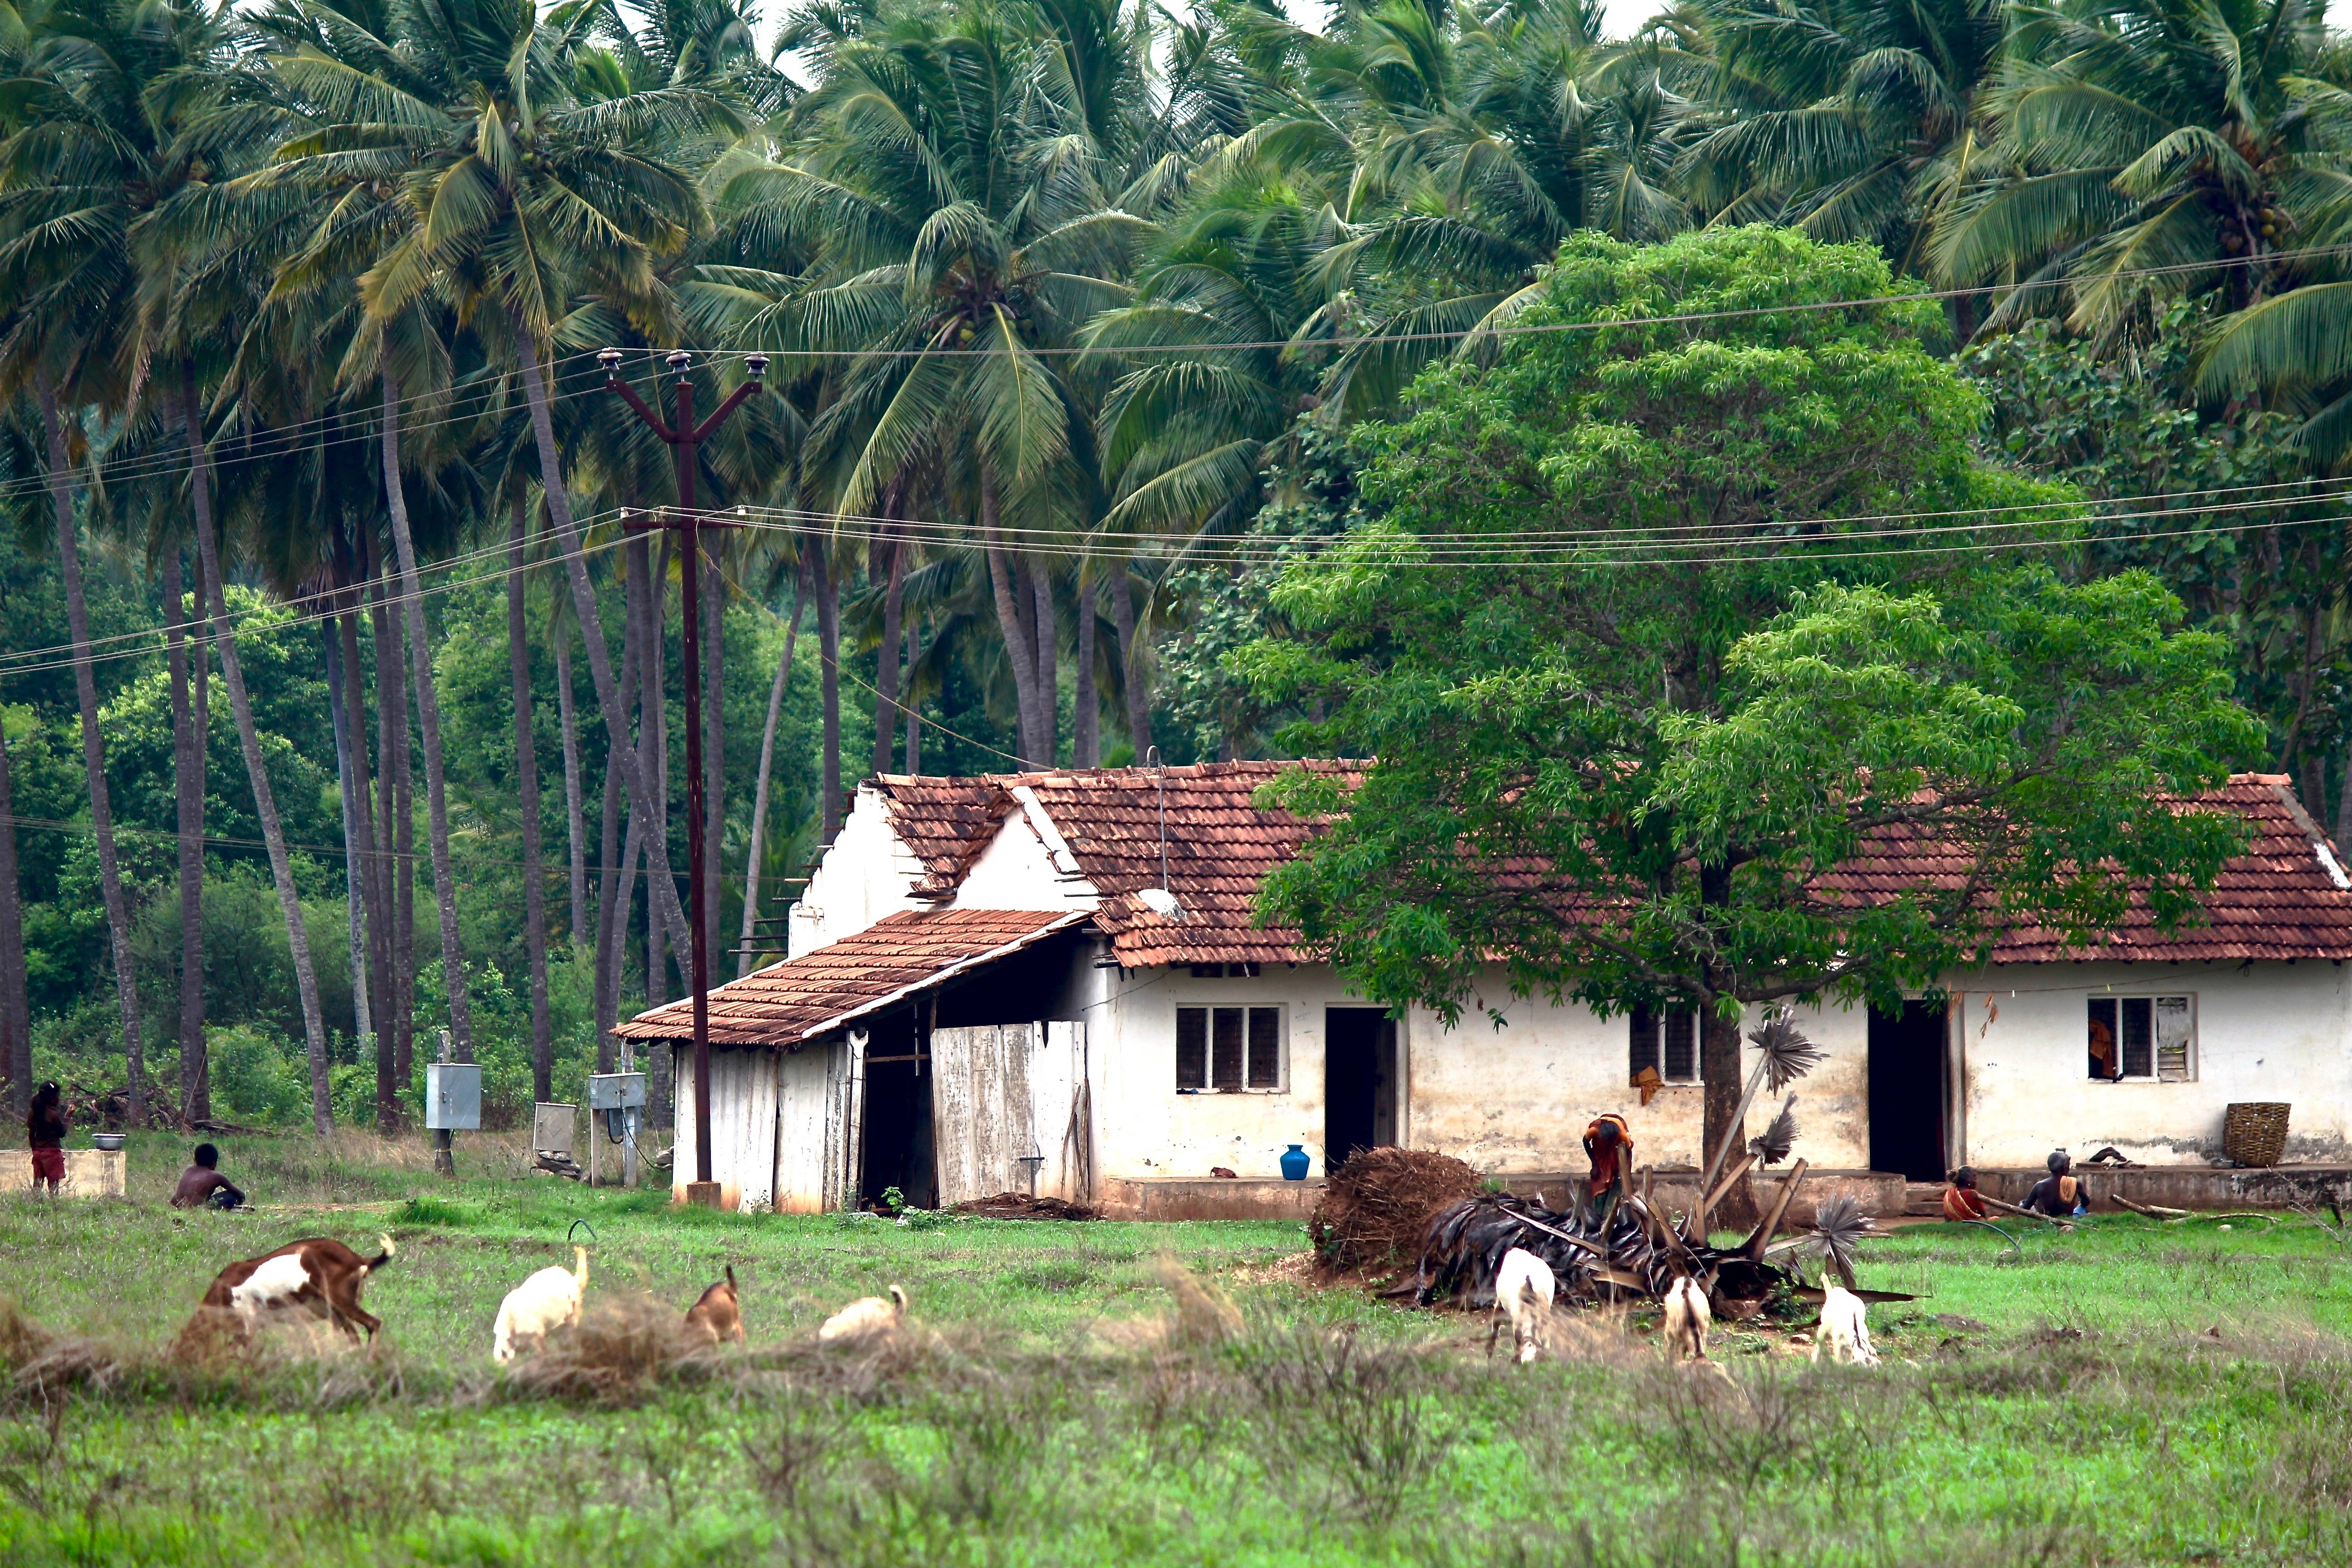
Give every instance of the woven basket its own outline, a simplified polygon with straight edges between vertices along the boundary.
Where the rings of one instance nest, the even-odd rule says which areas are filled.
[[[2241,1166],[2262,1168],[2275,1167],[2283,1154],[2291,1106],[2282,1102],[2237,1102],[2229,1104],[2224,1115],[2223,1155]]]

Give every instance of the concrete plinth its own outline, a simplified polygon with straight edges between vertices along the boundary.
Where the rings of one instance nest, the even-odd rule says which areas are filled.
[[[126,1153],[122,1151],[76,1150],[65,1150],[66,1174],[59,1195],[74,1197],[121,1197],[125,1195]],[[32,1161],[29,1150],[0,1150],[0,1192],[21,1193],[32,1188]]]
[[[1139,1179],[1105,1178],[1098,1183],[1094,1205],[1106,1218],[1148,1221],[1207,1220],[1265,1220],[1306,1222],[1325,1187],[1320,1180],[1295,1183],[1276,1179]]]

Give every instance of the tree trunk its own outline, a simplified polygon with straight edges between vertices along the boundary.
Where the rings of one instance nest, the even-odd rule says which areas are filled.
[[[624,697],[616,686],[579,535],[570,507],[553,431],[548,390],[536,344],[529,330],[517,321],[516,343],[546,500],[606,728],[610,758],[617,760],[635,799],[648,799],[650,780],[645,759],[629,741]],[[670,876],[665,835],[656,834],[647,840],[650,871],[661,919],[681,947],[688,939],[687,921]]]
[[[586,912],[586,876],[582,770],[574,710],[569,632],[553,637],[561,735],[563,760],[570,884],[571,942],[576,954],[587,952],[590,938]]]
[[[919,711],[919,700],[916,683],[916,671],[920,662],[919,615],[908,620],[905,635],[907,643],[905,696],[906,726],[905,770],[911,776],[921,773],[921,742],[922,722]]]
[[[344,727],[344,751],[351,759],[350,823],[356,835],[358,885],[352,895],[364,914],[365,963],[355,972],[363,981],[370,1010],[364,1027],[375,1073],[375,1113],[379,1131],[388,1136],[397,1131],[400,1121],[394,1017],[393,942],[390,927],[391,885],[386,857],[381,852],[375,826],[375,795],[366,740],[366,689],[357,627],[364,586],[355,583],[344,611],[333,618],[343,668],[347,671],[341,723]]]
[[[614,1072],[617,1042],[611,1032],[617,1019],[622,983],[622,959],[633,893],[631,882],[637,848],[635,838],[631,837],[625,863],[620,844],[621,774],[618,766],[608,759],[603,779],[599,872],[602,879],[599,890],[594,1003],[600,1071]],[[637,691],[639,647],[634,609],[624,616],[625,650],[620,679],[634,706]]]
[[[823,736],[822,778],[823,842],[829,846],[843,823],[845,803],[841,777],[841,729],[839,698],[839,629],[838,594],[824,541],[813,541],[810,559],[813,584],[816,593],[820,644]]]
[[[804,577],[788,625],[783,651],[773,680],[762,735],[749,840],[736,977],[740,978],[749,973],[759,904],[759,889],[763,866],[774,743],[782,703],[788,688],[793,652],[806,594]]]
[[[188,437],[192,449],[192,487],[203,581],[212,596],[213,632],[288,934],[306,1035],[315,1132],[323,1137],[333,1130],[326,1040],[311,953],[282,826],[258,742],[257,730],[226,601],[225,584],[212,515],[207,458],[198,420],[188,423]],[[184,399],[192,408],[194,402],[193,374],[184,374]]]
[[[135,1128],[145,1122],[143,1043],[130,945],[129,913],[121,880],[110,802],[89,639],[89,618],[79,567],[78,536],[71,493],[68,441],[55,388],[44,371],[37,374],[37,391],[47,435],[47,482],[53,506],[72,649],[85,769],[129,1077],[129,1121]]]
[[[383,373],[383,419],[380,435],[383,471],[404,600],[427,791],[429,850],[433,871],[446,1007],[457,1062],[476,1060],[450,854],[442,738],[430,643],[398,458],[399,399],[396,381],[387,364]]]
[[[402,635],[390,607],[390,578],[376,572],[371,559],[370,576],[374,587],[371,614],[375,642],[383,840],[390,854],[389,874],[380,884],[389,894],[393,1068],[394,1083],[404,1091],[412,1084],[415,999],[413,813],[409,807],[408,781],[410,760]]]
[[[507,599],[519,813],[521,819],[527,958],[530,974],[534,1099],[541,1103],[551,1100],[552,1041],[550,1017],[546,913],[542,874],[538,769],[526,617],[524,567],[526,539],[523,504],[520,497],[514,501],[509,541]]]
[[[5,1044],[5,1053],[0,1053],[0,1076],[5,1079],[5,1107],[19,1118],[28,1110],[32,1087],[32,1063],[19,873],[14,828],[13,787],[5,730],[0,728],[0,1044]]]
[[[166,600],[167,651],[173,714],[181,944],[179,969],[179,1109],[183,1121],[209,1121],[208,1075],[204,1029],[204,983],[202,923],[205,738],[198,728],[191,688],[189,618],[191,608],[185,595],[179,546],[166,549],[162,565]],[[194,645],[197,662],[208,658],[205,644],[197,638]]]
[[[1008,662],[1013,673],[1017,695],[1019,747],[1025,766],[1036,766],[1039,756],[1034,651],[1027,623],[999,534],[994,481],[984,477],[982,487],[982,533],[992,599]]]
[[[1096,681],[1097,621],[1098,611],[1099,578],[1082,583],[1076,598],[1076,626],[1073,742],[1073,763],[1076,768],[1090,769],[1100,766],[1099,698]]]
[[[1726,1141],[1744,1139],[1744,1131],[1737,1123],[1744,1087],[1740,1018],[1736,1015],[1726,1016],[1717,1005],[1728,976],[1711,972],[1703,976],[1706,993],[1699,1006],[1701,1074],[1704,1087],[1702,1167]],[[1747,1231],[1759,1220],[1748,1180],[1743,1175],[1710,1214],[1713,1228]],[[1728,901],[1731,882],[1728,868],[1705,864],[1700,868],[1700,905],[1720,907]],[[1737,1157],[1736,1152],[1723,1162],[1727,1170]]]
[[[1139,646],[1128,564],[1122,560],[1114,565],[1109,587],[1115,624],[1119,641],[1122,681],[1134,765],[1142,765],[1152,744],[1150,720],[1150,698],[1142,650]]]
[[[358,789],[349,740],[351,713],[355,708],[340,648],[339,616],[331,615],[320,625],[328,679],[331,723],[334,735],[346,877],[347,944],[353,1003],[354,1037],[371,1042],[373,1033],[369,966],[366,958],[363,886],[369,872],[361,853],[355,797]]]
[[[1057,620],[1050,574],[1043,563],[1032,564],[1024,559],[1023,574],[1028,579],[1034,602],[1033,630],[1036,644],[1040,748],[1038,765],[1048,770],[1058,765],[1058,725]]]
[[[192,970],[202,979],[205,972],[202,921],[203,833],[208,804],[210,686],[212,650],[205,608],[211,592],[199,552],[190,556],[194,577],[186,614],[191,647],[192,775],[194,801],[180,805],[194,826],[196,925],[193,932],[183,927],[183,973]],[[183,1044],[183,1073],[187,1074],[186,1046],[193,1040],[195,1051],[195,1086],[203,1119],[210,1120],[208,1040],[205,1032],[205,994],[201,984],[192,993],[183,994],[180,1032]]]
[[[890,772],[894,757],[900,687],[899,657],[903,610],[906,545],[903,537],[894,533],[889,544],[882,634],[877,655],[876,728],[871,773],[878,775]]]
[[[2339,853],[2352,847],[2352,744],[2347,744],[2339,787],[2334,837]]]

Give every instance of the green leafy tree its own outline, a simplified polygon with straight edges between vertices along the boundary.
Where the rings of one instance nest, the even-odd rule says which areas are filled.
[[[2330,752],[2342,754],[2347,723],[2346,521],[2333,485],[2312,472],[2295,415],[2247,399],[2200,407],[2195,386],[2196,352],[2218,314],[2207,301],[2175,304],[2149,331],[2105,347],[2042,321],[1972,347],[1959,363],[1990,400],[1992,438],[2019,467],[2070,483],[2098,504],[2084,524],[2084,561],[2093,570],[2147,569],[2183,600],[2190,623],[2231,640],[2239,700],[2266,723],[2272,765],[2298,778],[2306,807],[2327,820]],[[2352,766],[2339,766],[2335,817],[2339,843],[2352,833]]]
[[[2145,880],[2160,919],[2181,919],[2236,840],[2228,823],[2160,800],[2216,783],[2259,733],[2230,700],[2221,639],[2180,629],[2179,604],[2145,575],[2078,584],[2034,567],[1988,578],[1954,557],[1994,505],[2032,521],[2063,493],[1989,470],[1970,452],[1982,403],[1927,347],[1941,317],[1920,302],[1768,310],[1882,295],[1892,280],[1876,252],[1757,229],[1694,235],[1643,251],[1598,239],[1571,241],[1530,320],[1620,324],[1518,340],[1490,370],[1452,365],[1423,378],[1409,418],[1369,437],[1364,523],[1319,559],[1293,568],[1272,598],[1296,634],[1257,644],[1237,661],[1267,701],[1326,701],[1331,713],[1285,736],[1301,752],[1378,757],[1355,791],[1321,776],[1276,786],[1286,805],[1337,820],[1264,889],[1262,914],[1302,928],[1368,996],[1458,1014],[1495,963],[1514,993],[1577,997],[1609,1011],[1671,1002],[1701,1009],[1707,1146],[1735,1131],[1742,1008],[1820,996],[1885,1002],[1979,956],[2002,921],[2027,914],[2084,933],[2116,917],[2128,879]],[[1948,845],[1954,876],[1851,895],[1822,879],[1868,843],[1925,837]],[[1737,307],[1763,312],[1707,331],[1640,319]],[[1939,513],[1929,532],[1887,537],[1888,517]]]

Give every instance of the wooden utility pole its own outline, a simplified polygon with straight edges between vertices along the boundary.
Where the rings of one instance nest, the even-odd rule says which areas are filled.
[[[618,375],[623,352],[609,348],[599,352],[609,389],[620,395],[645,424],[673,450],[679,504],[676,514],[646,516],[624,522],[630,529],[674,529],[683,533],[681,612],[687,742],[691,1010],[695,1070],[694,1113],[697,1147],[695,1181],[688,1186],[687,1201],[698,1206],[719,1207],[720,1189],[712,1173],[708,1010],[709,929],[706,918],[707,881],[698,584],[700,528],[733,525],[702,521],[696,509],[696,483],[699,447],[741,405],[762,389],[767,356],[753,353],[746,359],[747,378],[700,424],[695,420],[690,354],[681,350],[667,355],[666,363],[675,377],[675,423],[667,423]]]

